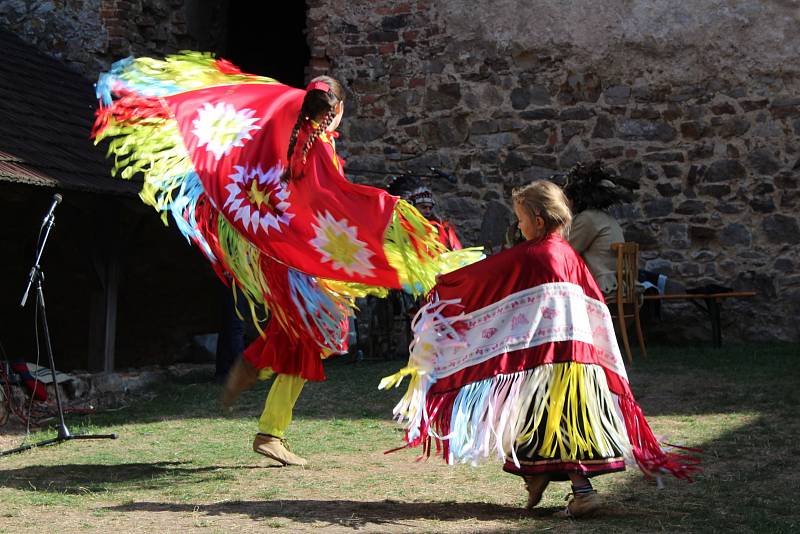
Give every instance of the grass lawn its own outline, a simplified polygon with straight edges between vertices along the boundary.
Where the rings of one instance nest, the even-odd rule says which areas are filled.
[[[598,517],[577,522],[552,519],[549,515],[564,506],[568,483],[552,483],[540,507],[532,515],[521,509],[527,498],[520,479],[502,472],[497,460],[479,467],[445,465],[439,458],[414,462],[419,450],[382,453],[401,444],[402,433],[389,415],[402,390],[377,391],[379,379],[402,366],[403,361],[351,363],[332,360],[327,367],[328,382],[308,384],[299,400],[289,438],[293,449],[310,460],[310,468],[275,468],[250,449],[268,383],[246,393],[231,416],[222,416],[216,404],[221,388],[209,382],[171,384],[152,398],[126,408],[68,421],[72,432],[119,433],[119,440],[75,441],[0,459],[0,533],[49,532],[243,532],[323,530],[337,532],[529,532],[533,531],[646,532],[796,532],[800,530],[798,459],[800,455],[800,391],[800,351],[797,345],[772,345],[764,347],[732,346],[721,349],[652,347],[649,360],[638,360],[629,369],[632,388],[658,436],[704,450],[704,470],[692,485],[669,479],[661,490],[635,470],[595,478],[595,485],[608,505]],[[54,435],[46,432],[30,436],[37,441]]]

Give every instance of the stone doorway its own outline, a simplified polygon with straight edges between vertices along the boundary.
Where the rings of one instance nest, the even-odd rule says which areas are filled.
[[[272,77],[283,83],[297,87],[305,87],[305,69],[309,62],[310,52],[306,37],[307,6],[305,1],[277,2],[229,2],[228,17],[227,39],[224,56],[246,72]]]

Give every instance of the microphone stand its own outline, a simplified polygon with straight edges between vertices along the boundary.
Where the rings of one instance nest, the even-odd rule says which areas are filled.
[[[62,199],[61,195],[55,194],[53,198],[53,202],[40,228],[40,236],[34,263],[29,273],[28,280],[20,305],[22,308],[26,304],[31,287],[35,285],[36,293],[36,312],[40,319],[45,342],[45,347],[48,357],[55,395],[59,419],[58,434],[56,438],[45,440],[20,447],[0,452],[0,457],[22,452],[32,448],[58,444],[65,441],[84,439],[117,439],[117,434],[94,435],[90,434],[75,435],[71,433],[66,425],[57,380],[54,359],[45,308],[45,304],[42,284],[44,279],[44,274],[40,266],[40,262],[48,236],[54,224],[54,209]]]

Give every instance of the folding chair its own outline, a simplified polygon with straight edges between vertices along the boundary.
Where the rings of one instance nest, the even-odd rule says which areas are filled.
[[[633,359],[629,341],[626,319],[633,318],[640,350],[643,356],[647,356],[641,325],[639,313],[640,299],[637,290],[639,254],[639,244],[634,242],[612,243],[611,248],[616,251],[616,265],[617,287],[614,300],[617,302],[610,302],[609,308],[613,318],[616,318],[628,361],[631,364]],[[616,313],[612,311],[616,307]]]

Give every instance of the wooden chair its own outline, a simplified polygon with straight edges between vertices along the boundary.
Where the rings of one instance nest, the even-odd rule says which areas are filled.
[[[647,356],[641,325],[639,313],[640,303],[640,297],[637,291],[639,255],[639,244],[634,242],[612,243],[611,248],[616,251],[616,265],[617,287],[614,300],[609,306],[612,316],[616,318],[628,361],[631,364],[633,359],[629,341],[626,319],[633,318],[640,350],[643,356]],[[616,307],[616,315],[612,310]]]

